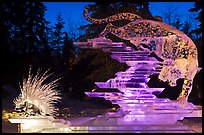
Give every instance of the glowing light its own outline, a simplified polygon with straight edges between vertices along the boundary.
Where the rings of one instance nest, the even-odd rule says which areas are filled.
[[[25,112],[15,112],[9,113],[8,111],[4,110],[2,112],[2,119],[6,121],[8,121],[8,119],[15,117],[19,117],[25,115]]]

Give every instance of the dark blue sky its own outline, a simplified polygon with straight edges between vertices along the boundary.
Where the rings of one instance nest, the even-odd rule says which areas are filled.
[[[68,20],[74,23],[78,23],[80,20],[80,24],[86,24],[87,22],[83,17],[83,10],[85,6],[91,3],[92,2],[43,2],[47,8],[47,10],[45,14],[46,19],[51,22],[51,26],[52,25],[56,22],[56,15],[57,11],[61,11],[63,13],[62,15],[65,22],[65,30],[67,30],[66,27]],[[149,4],[150,10],[153,16],[158,15],[163,17],[163,13],[169,8],[171,7],[175,7],[176,8],[176,12],[180,14],[181,15],[183,20],[184,20],[189,17],[189,15],[193,16],[193,13],[188,12],[188,9],[194,7],[194,2],[149,2]],[[70,17],[70,20],[69,19]]]

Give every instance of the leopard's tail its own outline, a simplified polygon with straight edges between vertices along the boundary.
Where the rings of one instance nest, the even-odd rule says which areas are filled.
[[[111,16],[106,18],[100,19],[91,18],[88,14],[89,14],[89,6],[87,6],[84,8],[84,12],[83,14],[85,18],[89,21],[93,23],[97,23],[100,24],[112,22],[118,20],[127,20],[134,21],[138,19],[142,19],[141,17],[135,14],[131,13],[121,13],[114,15]]]

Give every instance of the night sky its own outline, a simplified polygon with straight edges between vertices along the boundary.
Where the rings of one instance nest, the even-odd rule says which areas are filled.
[[[47,8],[47,10],[45,14],[46,19],[51,22],[51,26],[52,25],[55,23],[56,23],[56,13],[61,10],[63,18],[65,22],[65,31],[67,30],[66,25],[68,21],[75,23],[85,24],[88,23],[83,17],[83,10],[86,5],[91,4],[91,2],[43,2]],[[194,2],[149,2],[149,4],[150,10],[153,16],[158,15],[162,17],[163,17],[163,13],[169,8],[174,7],[172,8],[176,8],[176,12],[179,13],[180,16],[182,16],[183,21],[190,16],[194,15],[193,14],[193,13],[188,12],[189,9],[194,7]],[[70,18],[71,20],[68,19]]]

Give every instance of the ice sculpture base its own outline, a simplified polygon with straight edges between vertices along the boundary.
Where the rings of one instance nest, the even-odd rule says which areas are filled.
[[[23,133],[36,133],[44,131],[48,131],[55,129],[59,129],[63,128],[68,131],[69,129],[70,122],[63,119],[54,119],[51,117],[38,117],[32,116],[34,117],[17,117],[11,118],[8,120],[12,123],[18,123],[19,125],[19,127],[18,132]],[[57,131],[55,132],[59,132],[61,131]]]
[[[148,123],[144,124],[144,123],[129,122],[125,121],[124,118],[120,117],[111,117],[107,119],[107,115],[100,115],[96,117],[70,117],[63,120],[62,119],[58,119],[54,121],[51,122],[50,119],[40,118],[39,119],[33,118],[17,118],[9,119],[10,122],[14,123],[18,123],[20,124],[19,128],[21,133],[199,133],[203,132],[201,130],[197,131],[194,128],[187,125],[182,124],[181,121],[178,121],[173,124],[169,124],[165,122],[162,124],[158,124]],[[198,127],[201,128],[203,127]]]

